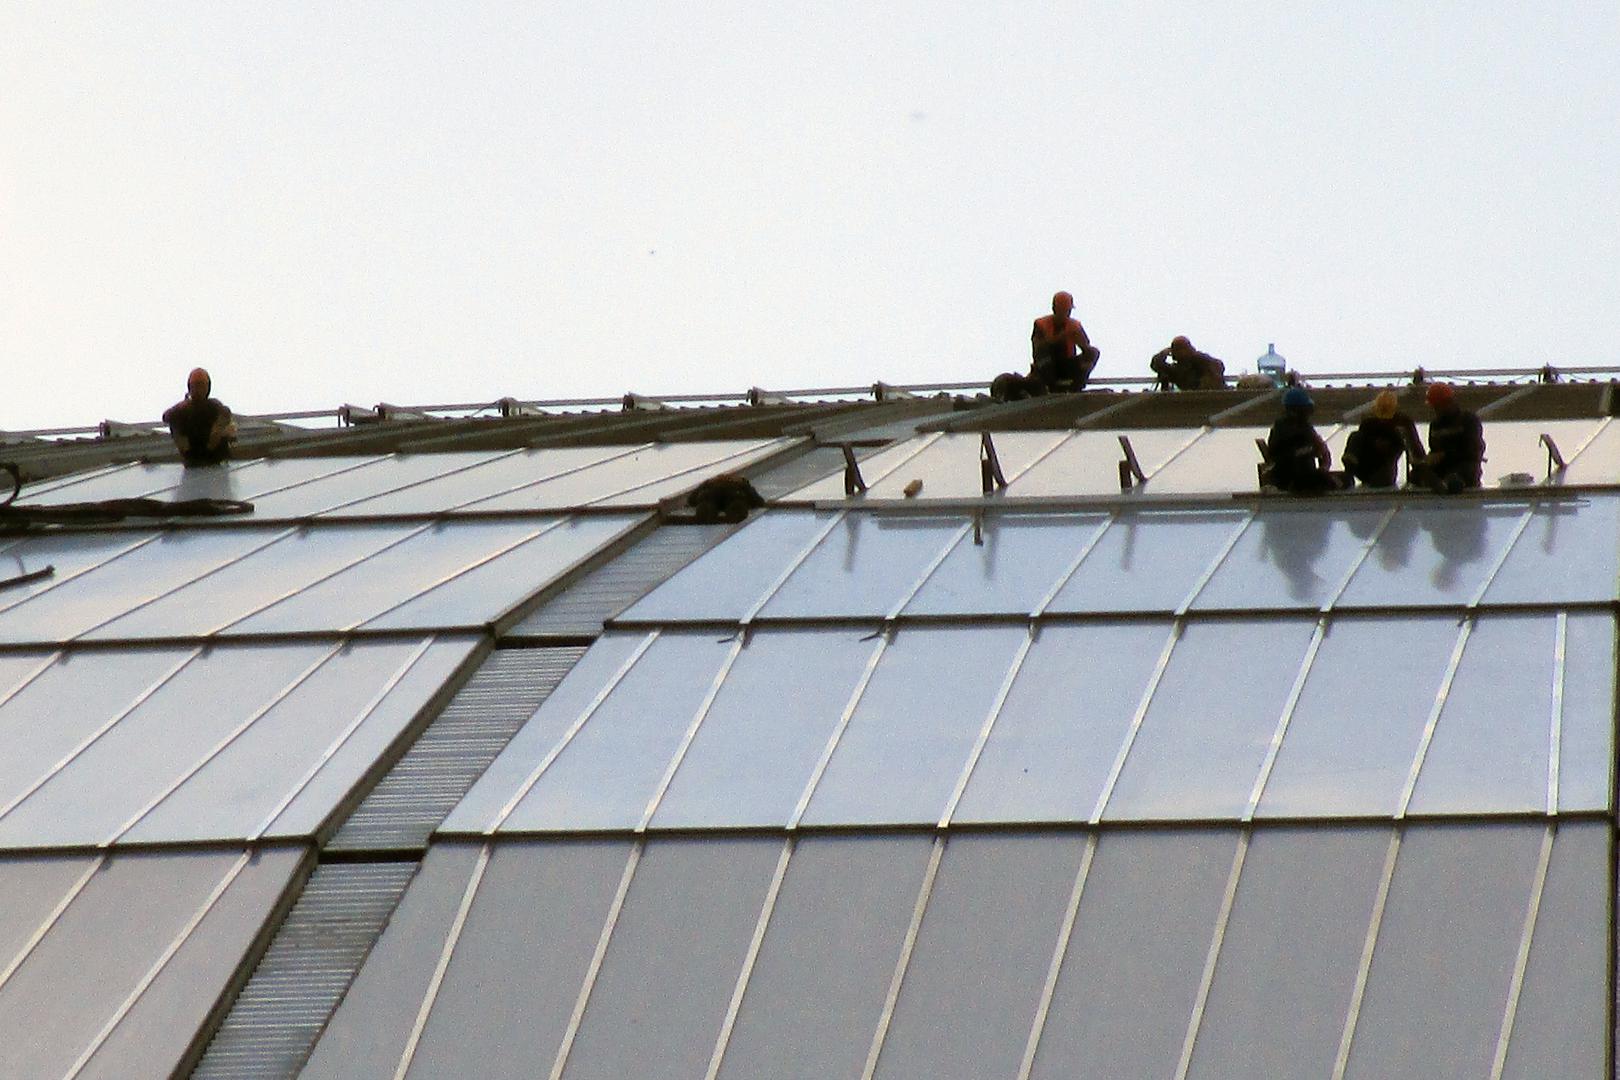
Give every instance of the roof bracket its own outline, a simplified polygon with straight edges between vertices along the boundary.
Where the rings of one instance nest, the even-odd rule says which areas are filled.
[[[340,408],[338,413],[340,425],[345,427],[375,423],[383,419],[379,411],[360,406],[345,404]]]
[[[636,411],[663,411],[669,407],[666,403],[657,398],[628,391],[624,396],[622,402],[623,411],[629,412]]]
[[[1124,457],[1118,464],[1120,486],[1122,491],[1130,490],[1134,482],[1138,484],[1145,483],[1146,477],[1128,437],[1120,434],[1118,440]]]
[[[1547,475],[1549,479],[1556,472],[1561,472],[1568,466],[1553,438],[1549,433],[1544,432],[1539,435],[1539,442],[1546,447],[1548,455]]]
[[[864,493],[869,489],[863,478],[851,443],[846,442],[838,444],[842,452],[845,464],[844,473],[844,487],[846,496],[853,496],[859,493]]]
[[[102,439],[142,436],[147,436],[157,433],[158,429],[152,426],[140,425],[105,418],[98,426],[99,434]]]
[[[909,399],[913,399],[919,396],[912,392],[886,383],[881,380],[872,385],[872,393],[875,401],[880,402]]]
[[[981,470],[982,492],[987,495],[998,489],[1005,489],[1008,485],[1001,468],[994,443],[990,431],[981,431],[981,441],[979,453]]]
[[[750,388],[746,396],[747,403],[751,406],[780,405],[786,405],[791,403],[787,396],[755,386]]]
[[[496,404],[503,418],[546,415],[542,410],[521,401],[513,397],[508,396],[500,399]]]

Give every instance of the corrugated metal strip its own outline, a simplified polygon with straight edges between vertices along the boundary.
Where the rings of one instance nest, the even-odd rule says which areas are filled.
[[[398,903],[420,864],[414,861],[321,865],[315,870],[265,954],[192,1073],[193,1080],[261,1080],[295,1077]]]
[[[734,526],[667,525],[657,529],[616,558],[580,578],[514,628],[512,635],[600,635],[604,621],[620,612],[729,534]]]
[[[497,649],[351,815],[324,850],[331,851],[367,851],[424,848],[432,832],[584,653],[583,647]]]

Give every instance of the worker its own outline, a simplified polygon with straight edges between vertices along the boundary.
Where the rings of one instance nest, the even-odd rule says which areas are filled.
[[[163,413],[162,419],[167,425],[186,466],[202,466],[218,464],[228,458],[236,430],[230,409],[221,402],[211,397],[211,377],[205,369],[198,367],[189,372],[186,397]]]
[[[1180,390],[1225,389],[1224,363],[1210,355],[1197,350],[1185,335],[1177,335],[1168,346],[1150,358],[1150,367],[1158,377],[1158,384],[1161,389],[1175,388]]]
[[[1369,413],[1347,438],[1343,460],[1348,475],[1370,487],[1392,487],[1396,485],[1398,463],[1403,454],[1407,457],[1409,473],[1413,463],[1422,460],[1424,452],[1415,423],[1410,416],[1399,410],[1397,397],[1393,391],[1383,390],[1373,401]]]
[[[1073,392],[1083,389],[1100,356],[1100,350],[1090,344],[1089,337],[1080,322],[1072,316],[1074,303],[1071,293],[1060,291],[1052,297],[1052,314],[1035,319],[1031,336],[1031,365],[1028,375],[1006,372],[994,378],[990,390],[991,398],[997,401],[1015,401],[1047,394]]]
[[[1315,403],[1303,388],[1293,387],[1282,394],[1283,415],[1272,425],[1267,442],[1267,453],[1270,463],[1270,483],[1291,494],[1315,494],[1343,488],[1348,482],[1342,473],[1330,473],[1331,453],[1310,422]]]
[[[1049,392],[1071,392],[1083,389],[1100,356],[1100,350],[1093,347],[1081,323],[1071,315],[1074,305],[1072,294],[1060,290],[1052,297],[1052,313],[1034,320],[1031,338],[1032,361],[1031,374],[1040,379]]]
[[[1428,388],[1425,399],[1435,414],[1429,426],[1429,450],[1423,461],[1424,480],[1434,491],[1452,494],[1480,486],[1485,450],[1482,423],[1475,413],[1461,408],[1457,403],[1454,390],[1449,384],[1435,383]]]

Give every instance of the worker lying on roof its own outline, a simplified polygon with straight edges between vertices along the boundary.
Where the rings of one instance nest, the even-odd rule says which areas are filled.
[[[1343,457],[1346,470],[1353,478],[1370,487],[1394,487],[1397,481],[1397,467],[1403,454],[1407,457],[1409,472],[1425,457],[1414,419],[1398,409],[1398,399],[1394,392],[1385,389],[1374,400],[1369,413],[1348,437]]]
[[[1197,350],[1185,335],[1177,335],[1168,346],[1150,358],[1150,367],[1158,377],[1159,387],[1164,390],[1173,387],[1182,390],[1225,389],[1224,363],[1210,355]]]
[[[1072,316],[1074,302],[1071,293],[1060,291],[1052,297],[1052,314],[1037,318],[1034,322],[1031,337],[1032,362],[1029,374],[1004,373],[993,380],[990,396],[1000,401],[1010,401],[1052,393],[1076,392],[1083,389],[1100,357],[1100,350],[1093,346],[1081,323]]]
[[[1351,483],[1343,473],[1329,472],[1332,460],[1330,450],[1315,430],[1310,419],[1315,403],[1303,388],[1293,387],[1282,394],[1283,414],[1272,426],[1267,442],[1267,455],[1270,461],[1270,483],[1291,494],[1315,494],[1342,489]]]
[[[162,419],[168,425],[176,446],[186,466],[201,466],[217,464],[227,459],[237,432],[230,409],[211,395],[211,379],[206,369],[196,368],[188,376],[186,397],[163,413]]]

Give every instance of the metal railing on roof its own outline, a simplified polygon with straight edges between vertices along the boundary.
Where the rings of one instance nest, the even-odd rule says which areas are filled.
[[[255,427],[277,426],[313,431],[397,420],[528,418],[613,411],[642,411],[664,408],[775,406],[864,401],[889,402],[919,397],[985,394],[988,380],[971,381],[893,384],[881,381],[868,385],[768,390],[758,387],[742,392],[647,395],[632,391],[616,397],[536,399],[501,398],[494,401],[408,405],[379,404],[369,407],[346,404],[333,408],[239,415],[237,424]],[[1537,368],[1417,369],[1376,372],[1301,373],[1302,382],[1314,387],[1400,385],[1433,381],[1449,381],[1479,385],[1504,385],[1569,381],[1620,382],[1620,365],[1597,365],[1554,368],[1546,365]],[[9,441],[37,439],[113,438],[167,433],[160,420],[133,422],[103,420],[99,424],[0,432],[0,438]],[[1154,389],[1155,375],[1090,378],[1088,387],[1129,391]]]

